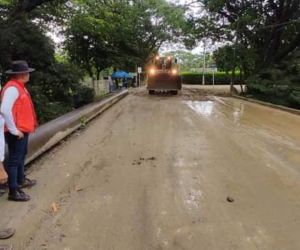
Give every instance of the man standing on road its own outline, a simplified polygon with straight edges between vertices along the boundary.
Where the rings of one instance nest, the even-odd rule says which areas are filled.
[[[8,145],[9,156],[7,162],[8,181],[9,191],[8,199],[14,201],[26,201],[30,200],[30,196],[23,192],[21,188],[33,187],[36,183],[36,181],[25,178],[24,171],[24,165],[27,152],[28,141],[29,133],[34,132],[37,125],[36,115],[30,95],[25,86],[28,82],[30,77],[29,73],[35,70],[29,67],[26,61],[16,61],[12,63],[12,69],[5,73],[10,75],[10,79],[4,86],[1,97],[2,101],[1,106],[1,112],[6,122],[5,135],[6,141]]]

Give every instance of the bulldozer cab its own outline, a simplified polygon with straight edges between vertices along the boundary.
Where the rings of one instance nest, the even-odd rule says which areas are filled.
[[[154,60],[154,64],[158,70],[171,70],[175,61],[177,62],[176,58],[175,60],[171,57],[156,57]]]

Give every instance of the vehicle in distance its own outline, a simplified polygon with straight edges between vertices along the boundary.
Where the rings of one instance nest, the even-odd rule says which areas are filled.
[[[177,94],[178,90],[182,90],[181,78],[179,70],[179,66],[176,59],[170,56],[165,57],[155,56],[151,63],[148,70],[147,89],[149,92],[149,94],[154,94],[159,91],[167,91],[173,94]]]

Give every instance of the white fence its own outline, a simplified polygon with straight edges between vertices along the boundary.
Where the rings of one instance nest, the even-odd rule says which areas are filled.
[[[101,95],[109,93],[109,84],[108,80],[102,80],[104,79],[98,80],[92,80],[90,77],[89,79],[85,79],[83,84],[86,86],[93,88],[95,92],[96,96],[101,96]]]

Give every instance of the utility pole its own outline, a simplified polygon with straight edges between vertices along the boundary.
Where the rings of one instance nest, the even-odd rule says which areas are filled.
[[[215,67],[211,67],[212,69],[212,75],[213,87],[215,84]]]
[[[234,84],[235,71],[236,67],[236,49],[238,41],[239,24],[239,21],[238,19],[236,32],[235,36],[234,49],[234,66],[233,71],[231,75],[230,90],[231,94],[232,93]]]
[[[216,67],[214,58],[213,54],[214,56],[215,46],[213,41],[212,44],[212,50],[210,56],[210,62],[212,62],[211,66],[212,74],[212,81],[214,87],[215,84],[215,69]]]
[[[230,92],[234,91],[233,90],[234,80],[234,72],[231,72],[231,76],[230,87]],[[234,48],[234,59],[235,62],[236,55],[236,41],[235,42],[233,50]],[[235,71],[235,67],[233,69],[233,71]],[[235,65],[235,63],[234,61],[234,65]],[[238,39],[234,39],[236,40]]]
[[[141,86],[140,85],[141,77],[142,70],[142,67],[138,67],[137,70],[138,68],[137,73],[137,87]]]
[[[203,66],[203,72],[202,81],[202,85],[205,85],[205,74],[206,60],[206,54],[205,56],[206,52],[206,40],[204,40],[204,51]]]

